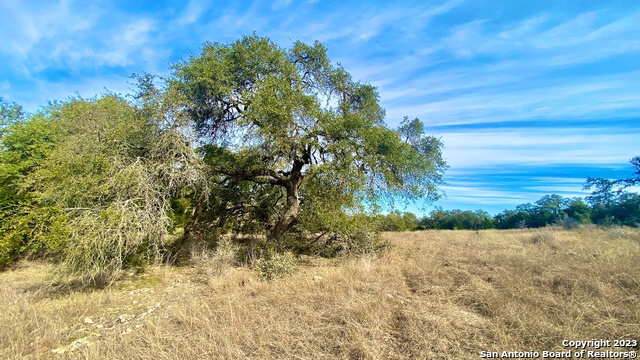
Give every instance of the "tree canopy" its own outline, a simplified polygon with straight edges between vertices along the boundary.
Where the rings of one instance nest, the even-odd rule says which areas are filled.
[[[275,213],[264,214],[270,240],[278,240],[302,219],[308,219],[304,212],[309,211],[319,215],[330,215],[366,203],[375,206],[397,198],[435,200],[441,195],[438,189],[447,166],[441,155],[442,144],[439,139],[424,134],[424,127],[418,119],[403,122],[399,129],[393,131],[384,124],[384,111],[379,104],[379,96],[375,87],[355,80],[342,66],[330,64],[324,45],[317,42],[310,46],[298,41],[289,49],[282,49],[268,39],[250,35],[230,44],[206,43],[200,54],[174,66],[174,72],[169,81],[169,91],[180,103],[186,116],[192,120],[200,139],[205,160],[213,173],[219,175],[218,183],[245,192],[249,198],[236,199],[242,203],[228,203],[226,208],[258,207],[260,203]],[[314,230],[329,226],[331,216],[316,216]]]
[[[26,115],[21,106],[17,105],[16,103],[10,102],[1,97],[0,98],[0,136],[1,138],[5,128],[14,123],[23,119]]]
[[[636,156],[629,161],[635,171],[631,177],[619,179],[612,179],[588,177],[584,187],[585,190],[590,190],[591,188],[595,188],[591,196],[587,197],[587,200],[593,204],[609,204],[615,201],[617,197],[623,194],[624,190],[630,187],[640,184],[640,156]]]

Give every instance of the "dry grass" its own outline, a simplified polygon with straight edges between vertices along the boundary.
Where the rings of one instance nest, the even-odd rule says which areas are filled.
[[[105,289],[60,288],[46,286],[51,265],[24,263],[22,267],[0,274],[0,358],[181,359],[217,358],[350,359],[479,359],[481,351],[568,350],[561,347],[562,339],[640,339],[640,232],[628,229],[614,233],[596,229],[558,230],[551,229],[506,231],[434,231],[386,234],[394,248],[381,255],[331,261],[313,258],[301,259],[297,273],[269,282],[259,281],[257,271],[244,268],[219,269],[220,260],[214,257],[212,270],[203,256],[196,267],[156,267],[143,274],[129,274]]]

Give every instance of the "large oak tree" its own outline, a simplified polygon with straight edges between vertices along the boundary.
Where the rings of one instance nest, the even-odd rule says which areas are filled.
[[[252,187],[241,201],[250,202],[257,193],[282,194],[282,198],[275,196],[271,208],[280,210],[273,222],[267,226],[269,240],[277,241],[300,221],[303,209],[318,210],[317,203],[324,203],[335,211],[342,211],[347,206],[364,202],[372,206],[398,198],[436,200],[441,194],[438,187],[442,182],[442,175],[447,166],[441,155],[442,144],[439,139],[424,134],[423,124],[417,119],[410,121],[406,119],[397,130],[389,129],[384,123],[385,113],[379,103],[379,96],[375,87],[356,80],[339,65],[332,65],[327,56],[325,47],[317,42],[312,45],[297,42],[289,49],[281,48],[266,38],[251,35],[229,44],[206,43],[199,54],[175,65],[169,84],[168,92],[177,98],[184,112],[193,122],[210,168],[219,178],[218,183],[230,187],[248,183]]]

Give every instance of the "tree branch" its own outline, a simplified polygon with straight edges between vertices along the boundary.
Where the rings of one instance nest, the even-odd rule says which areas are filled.
[[[210,169],[214,172],[226,175],[235,179],[251,181],[258,183],[284,186],[285,182],[281,175],[271,169],[230,169],[219,166],[211,166]]]

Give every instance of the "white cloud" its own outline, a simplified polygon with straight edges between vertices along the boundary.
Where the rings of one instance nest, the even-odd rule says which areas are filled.
[[[612,164],[623,164],[634,155],[635,145],[640,134],[640,129],[633,131],[621,131],[622,133],[604,135],[595,131],[590,133],[581,128],[569,129],[538,128],[527,132],[521,129],[488,130],[469,132],[453,132],[440,134],[445,145],[444,155],[452,169],[462,170],[466,168],[475,168],[510,164],[520,169],[524,167],[557,164],[591,165]]]
[[[52,42],[55,46],[56,40],[71,38],[75,36],[81,36],[95,25],[96,13],[88,5],[81,14],[71,9],[68,2],[62,1],[56,4],[46,3],[39,3],[35,5],[22,2],[9,0],[0,6],[1,12],[0,19],[6,28],[2,31],[7,37],[3,42],[3,46],[0,50],[14,58],[25,61],[30,57],[40,56],[36,53],[39,49],[35,46],[47,40],[45,48],[50,48]]]
[[[177,21],[178,24],[183,25],[188,25],[192,24],[196,22],[200,19],[203,14],[205,9],[205,5],[202,1],[198,0],[190,0],[187,7],[183,12],[179,19]]]
[[[524,189],[534,191],[542,196],[549,194],[555,194],[560,195],[564,197],[583,197],[590,195],[590,191],[583,191],[581,186],[569,186],[547,185],[539,185],[537,186],[528,186]]]
[[[444,50],[461,57],[471,57],[481,54],[508,54],[519,53],[539,56],[542,64],[549,66],[567,65],[565,63],[581,63],[593,61],[622,52],[639,49],[640,24],[637,20],[640,12],[636,11],[615,20],[607,22],[611,17],[607,11],[585,13],[550,27],[551,17],[546,14],[542,14],[522,20],[516,24],[498,25],[488,20],[476,20],[454,27],[449,35],[430,48],[429,52]],[[570,60],[564,56],[571,54]]]
[[[234,4],[228,6],[220,11],[223,15],[210,21],[205,27],[209,31],[215,29],[216,32],[202,35],[206,38],[218,35],[222,35],[226,37],[230,37],[237,38],[242,35],[247,35],[254,31],[260,31],[268,23],[268,19],[262,15],[258,10],[258,3],[254,2],[249,6]]]
[[[30,112],[37,111],[49,101],[63,101],[69,97],[78,94],[84,98],[90,98],[105,92],[107,90],[111,92],[122,94],[128,94],[133,87],[129,84],[130,80],[128,76],[110,75],[105,77],[95,78],[81,78],[65,81],[55,82],[44,80],[36,80],[27,91],[15,89],[12,93],[12,100],[17,102]]]
[[[283,9],[287,7],[291,4],[291,0],[276,0],[272,2],[271,6],[271,10],[279,10]]]
[[[154,22],[150,19],[143,18],[130,22],[113,34],[106,44],[107,50],[103,53],[99,55],[96,54],[96,60],[100,65],[117,66],[124,66],[132,64],[141,58],[149,57],[154,55],[153,44],[149,44],[154,27]]]
[[[615,109],[618,117],[635,117],[640,110],[640,93],[635,90],[640,79],[640,71],[619,74],[575,77],[558,80],[542,81],[516,73],[514,81],[510,81],[508,77],[493,79],[489,76],[471,77],[466,83],[463,76],[451,76],[447,82],[447,75],[436,74],[435,79],[442,79],[442,94],[447,96],[434,96],[439,94],[437,84],[432,88],[428,86],[420,87],[413,93],[402,87],[395,94],[392,89],[390,99],[382,98],[384,104],[387,109],[388,119],[394,121],[406,115],[416,116],[433,124],[455,124],[525,120],[532,119],[585,119],[608,116]],[[488,87],[478,91],[445,95],[449,91],[470,89],[483,86]],[[515,89],[506,88],[499,85],[517,82]],[[527,88],[522,85],[528,78],[530,84]],[[419,84],[420,80],[415,80],[412,84]],[[428,75],[424,75],[428,84]]]
[[[279,38],[286,39],[299,39],[305,41],[312,41],[316,40],[326,43],[344,42],[346,49],[342,52],[352,59],[354,47],[367,46],[359,43],[369,43],[375,40],[388,39],[390,30],[401,34],[403,40],[414,38],[416,32],[427,27],[431,19],[454,9],[461,1],[449,1],[439,5],[431,6],[423,4],[419,6],[411,6],[401,5],[397,3],[377,4],[371,3],[343,4],[343,6],[334,6],[321,12],[306,12],[301,9],[286,21],[280,24],[293,25],[287,28],[277,26],[276,32]]]
[[[535,177],[534,180],[539,182],[542,183],[550,183],[571,184],[577,184],[581,185],[585,182],[585,178],[578,178],[556,177]]]
[[[464,1],[460,0],[451,0],[443,2],[441,5],[434,6],[427,9],[420,13],[419,17],[424,20],[428,20],[439,15],[445,14],[449,12],[460,5]]]
[[[516,205],[530,201],[531,197],[531,193],[519,192],[506,188],[503,190],[496,189],[495,185],[490,188],[483,188],[480,186],[473,186],[469,187],[453,185],[443,187],[447,195],[446,202],[473,204],[479,207],[483,205]]]

